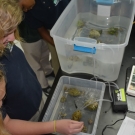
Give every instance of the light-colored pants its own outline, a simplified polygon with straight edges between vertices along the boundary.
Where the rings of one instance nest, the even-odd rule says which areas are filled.
[[[52,72],[52,68],[49,60],[49,51],[47,43],[43,40],[42,39],[36,42],[30,43],[22,42],[21,44],[24,51],[25,56],[27,60],[31,67],[34,71],[35,72],[39,82],[40,82],[42,88],[46,88],[48,86],[48,82],[45,76],[46,75],[50,74]]]
[[[54,46],[48,43],[48,46],[51,53],[52,61],[52,65],[55,75],[56,75],[58,71],[60,66],[57,54],[56,50]]]
[[[47,98],[45,94],[42,92],[42,99],[40,104],[39,109],[35,114],[29,121],[33,121],[37,122],[39,118],[45,104]]]

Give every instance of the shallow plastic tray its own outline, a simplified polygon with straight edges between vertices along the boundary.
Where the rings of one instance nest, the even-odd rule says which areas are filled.
[[[97,81],[82,79],[71,77],[62,76],[59,81],[51,100],[46,112],[43,118],[43,121],[48,121],[62,119],[62,118],[66,119],[70,119],[72,118],[72,114],[78,109],[75,107],[82,107],[82,106],[87,98],[88,99],[91,97],[97,99],[103,99],[104,94],[105,90],[105,84],[101,82]],[[84,132],[79,133],[78,135],[88,134],[95,135],[98,123],[98,121],[102,104],[102,101],[99,101],[97,110],[93,111],[91,111],[86,108],[85,109],[81,111],[82,115],[81,121],[83,121],[85,126],[87,127],[87,133],[82,133]],[[82,93],[80,96],[76,97],[71,96],[67,93],[65,93],[64,89],[65,87],[72,88],[77,88]],[[66,96],[66,102],[62,103],[60,101],[62,96]],[[66,115],[65,117],[61,117],[61,113],[66,113]],[[91,125],[90,123],[89,125],[88,120],[92,120],[93,122]]]

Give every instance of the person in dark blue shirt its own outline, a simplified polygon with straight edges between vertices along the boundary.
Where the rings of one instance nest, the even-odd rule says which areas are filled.
[[[39,63],[36,59],[39,58],[44,55],[46,56],[48,55],[46,46],[39,42],[38,40],[36,41],[34,40],[38,37],[38,33],[35,33],[38,31],[42,39],[38,39],[40,40],[44,39],[42,40],[46,41],[48,46],[51,53],[52,59],[52,66],[55,74],[57,74],[59,67],[60,67],[58,57],[56,51],[56,50],[54,47],[54,43],[53,38],[50,36],[49,29],[50,31],[58,19],[61,14],[69,3],[71,1],[69,0],[19,0],[19,3],[25,13],[23,23],[23,27],[19,27],[20,29],[21,37],[23,37],[27,43],[22,43],[22,46],[24,50],[26,57],[28,61],[33,68],[34,69],[36,63]],[[46,48],[46,51],[42,49],[42,51],[38,52],[39,48]],[[46,63],[48,62],[46,59]],[[28,28],[27,29],[27,30],[24,29]],[[33,64],[32,62],[33,59]],[[35,56],[36,54],[36,58]],[[35,62],[34,61],[35,58]]]
[[[38,30],[43,39],[53,45],[55,45],[54,44],[53,40],[48,31],[48,28],[50,31],[58,19],[61,14],[69,3],[71,1],[69,0],[28,0],[20,0],[20,3],[19,3],[24,11],[25,11],[25,20],[30,27]]]
[[[49,52],[50,54],[47,43],[43,40],[36,29],[33,29],[30,27],[28,25],[25,21],[24,19],[19,26],[19,33],[21,37],[22,37],[24,41],[21,42],[21,45],[24,51],[25,56],[29,64],[35,73],[39,82],[40,82],[42,89],[44,89],[44,92],[49,92],[51,88],[48,82],[48,76],[52,76],[51,79],[54,79],[55,75],[54,74],[53,69],[49,60]],[[47,93],[46,94],[47,96]]]

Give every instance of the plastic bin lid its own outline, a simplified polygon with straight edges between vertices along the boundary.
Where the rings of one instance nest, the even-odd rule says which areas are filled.
[[[86,42],[89,43],[93,43],[93,44],[97,43],[97,40],[91,38],[83,37],[76,37],[75,36],[74,41]]]

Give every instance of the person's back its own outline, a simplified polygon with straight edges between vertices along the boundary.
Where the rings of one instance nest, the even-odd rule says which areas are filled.
[[[37,79],[35,74],[28,64],[23,53],[19,48],[14,45],[11,54],[10,52],[4,55],[0,60],[0,61],[4,66],[6,72],[7,84],[6,86],[7,90],[7,96],[4,101],[3,104],[6,109],[7,114],[12,118],[17,119],[29,120],[38,110],[41,100],[42,94],[42,90],[40,85]],[[25,116],[24,114],[25,112]]]

